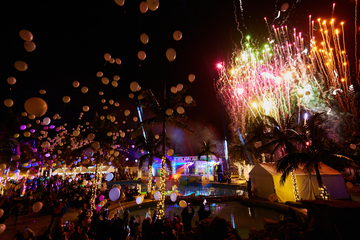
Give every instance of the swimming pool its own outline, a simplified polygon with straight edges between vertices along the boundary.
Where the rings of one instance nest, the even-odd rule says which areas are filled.
[[[223,203],[215,203],[211,204],[211,210],[212,214],[209,217],[213,217],[217,216],[225,219],[230,222],[233,227],[237,230],[241,238],[248,238],[248,234],[251,228],[263,229],[263,218],[268,218],[276,221],[282,219],[285,214],[271,209],[267,209],[258,207],[248,207],[237,202],[225,202]],[[182,208],[176,204],[171,205],[166,205],[166,212],[165,216],[172,220],[177,215],[181,216]],[[130,216],[134,216],[136,220],[140,219],[142,221],[144,220],[148,211],[148,208],[141,208],[137,210],[130,211]],[[197,213],[199,206],[194,206],[194,210],[196,211],[195,215],[192,219],[192,227],[196,227],[195,222],[199,220]],[[155,208],[156,204],[151,207]]]

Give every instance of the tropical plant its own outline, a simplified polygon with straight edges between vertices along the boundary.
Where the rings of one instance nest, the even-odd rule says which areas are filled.
[[[316,113],[309,118],[307,124],[307,133],[305,141],[306,142],[305,146],[301,150],[301,152],[292,152],[288,153],[279,159],[276,163],[276,168],[278,172],[282,174],[280,181],[283,184],[289,174],[301,166],[311,179],[312,172],[315,172],[317,180],[323,199],[328,199],[328,194],[326,188],[323,183],[322,178],[320,173],[321,163],[325,162],[329,159],[336,159],[342,161],[346,161],[348,164],[355,165],[355,162],[351,159],[345,156],[333,153],[331,147],[331,141],[328,135],[328,132],[326,128],[326,123],[327,119],[323,113]]]
[[[162,157],[160,173],[160,178],[161,182],[160,193],[161,196],[158,203],[158,216],[160,219],[164,216],[165,196],[165,163],[167,160],[165,152],[166,146],[166,124],[169,124],[174,127],[181,129],[190,133],[194,133],[194,131],[187,125],[183,122],[187,117],[185,113],[184,107],[195,106],[195,100],[188,103],[185,99],[182,94],[186,93],[186,88],[174,94],[169,97],[166,96],[166,91],[164,91],[164,95],[161,97],[155,97],[155,96],[150,89],[143,90],[139,96],[141,108],[142,107],[150,110],[153,116],[147,119],[142,122],[135,128],[134,133],[135,135],[139,135],[144,128],[147,129],[152,127],[156,124],[162,124]]]
[[[216,156],[214,157],[218,158],[218,156],[214,149],[217,148],[216,144],[213,143],[211,139],[209,139],[205,141],[202,141],[202,143],[199,154],[198,155],[198,160],[200,160],[201,156],[206,156],[206,161],[207,163],[206,170],[205,174],[209,174],[208,163],[210,155],[211,156]]]

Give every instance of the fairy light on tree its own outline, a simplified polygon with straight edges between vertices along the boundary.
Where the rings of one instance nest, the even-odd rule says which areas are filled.
[[[293,169],[292,168],[291,175],[292,181],[294,193],[295,201],[300,201],[299,191],[298,188],[295,174],[295,170]]]

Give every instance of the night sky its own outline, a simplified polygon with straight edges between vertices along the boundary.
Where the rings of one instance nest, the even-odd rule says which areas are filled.
[[[4,121],[23,111],[23,103],[30,97],[41,97],[48,103],[49,109],[45,116],[51,117],[58,112],[62,118],[58,123],[67,122],[74,127],[79,123],[77,119],[83,105],[90,105],[90,111],[84,115],[84,119],[92,117],[96,109],[101,115],[117,111],[119,122],[126,120],[130,125],[123,128],[132,128],[136,125],[130,119],[126,119],[122,112],[128,108],[131,112],[130,117],[136,116],[134,100],[127,97],[130,92],[129,84],[133,81],[137,81],[143,89],[150,88],[156,93],[162,92],[165,82],[169,93],[170,87],[180,83],[189,87],[189,94],[197,101],[197,106],[187,110],[189,118],[187,123],[199,133],[189,137],[187,141],[183,134],[176,131],[172,132],[174,141],[181,148],[183,154],[197,154],[199,142],[208,138],[223,140],[225,133],[230,137],[229,122],[226,113],[216,95],[214,81],[218,78],[216,63],[229,61],[234,48],[240,46],[242,36],[250,34],[255,41],[260,44],[265,42],[268,35],[264,17],[267,17],[269,24],[278,25],[282,23],[291,29],[295,27],[304,31],[305,38],[308,30],[308,15],[312,14],[314,19],[321,17],[331,17],[333,1],[323,0],[245,0],[241,1],[223,0],[162,0],[158,10],[139,13],[139,0],[125,0],[125,5],[121,7],[111,0],[101,1],[21,1],[9,0],[0,2],[0,30],[1,34],[0,75],[1,101],[10,98],[15,101],[11,113],[2,103],[0,108]],[[346,39],[349,53],[354,45],[354,16],[355,2],[351,0],[339,0],[335,8],[335,18],[346,22]],[[26,29],[32,32],[37,49],[29,54],[23,47],[24,42],[19,36],[20,29]],[[120,75],[117,88],[102,84],[100,78],[96,77],[96,71],[103,71],[105,76],[111,80],[114,75]],[[106,111],[102,110],[101,98],[112,99],[120,103],[120,108],[109,107]],[[166,60],[165,53],[170,46],[177,51],[176,60],[171,63]],[[18,72],[13,65],[16,60],[26,61],[29,67],[25,72]],[[103,57],[105,53],[110,53],[112,57],[121,59],[121,65],[107,63]],[[275,20],[281,5],[286,2],[290,4],[289,9]],[[150,39],[147,45],[142,44],[139,38],[141,33],[147,33]],[[183,36],[180,41],[176,41],[171,37],[175,30],[181,31]],[[146,51],[146,59],[142,62],[136,57],[139,50]],[[10,75],[18,79],[15,85],[10,86],[6,80]],[[192,84],[186,79],[191,72],[197,77]],[[62,97],[66,95],[70,96],[72,100],[67,104],[62,103]],[[90,89],[87,94],[82,94],[80,89],[84,85]],[[80,87],[75,89],[72,85],[72,81],[80,81]],[[46,95],[39,94],[40,89],[46,90]],[[106,94],[100,97],[98,91],[102,91]],[[350,62],[355,57],[350,55]]]

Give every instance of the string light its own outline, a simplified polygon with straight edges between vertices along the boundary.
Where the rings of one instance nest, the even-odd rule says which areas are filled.
[[[148,188],[147,192],[150,194],[152,190],[152,166],[149,166],[149,176],[148,187],[147,190]]]
[[[320,187],[319,189],[321,193],[320,194],[323,200],[329,200],[329,196],[326,186],[322,186],[324,187]]]
[[[294,169],[292,169],[291,174],[293,186],[294,195],[295,199],[295,201],[299,201],[300,199],[299,192],[296,179],[295,174],[295,173]]]
[[[162,219],[164,217],[165,213],[165,176],[166,178],[165,164],[166,160],[165,156],[163,156],[161,161],[160,178],[160,185],[159,189],[160,195],[159,200],[157,204],[157,217],[158,219]]]

